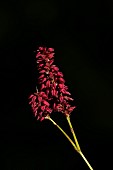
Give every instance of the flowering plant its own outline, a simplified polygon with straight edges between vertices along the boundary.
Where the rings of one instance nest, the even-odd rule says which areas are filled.
[[[42,121],[46,119],[50,120],[54,125],[59,128],[59,129],[67,138],[71,143],[76,151],[80,154],[90,169],[90,170],[94,170],[93,169],[83,154],[80,147],[73,128],[70,120],[70,116],[71,112],[77,107],[71,105],[71,101],[73,101],[74,100],[68,90],[68,86],[65,85],[65,82],[63,74],[56,65],[52,64],[54,63],[54,50],[53,48],[39,47],[37,51],[36,58],[38,73],[39,71],[38,84],[39,88],[36,87],[36,92],[35,92],[29,96],[29,104],[30,104],[34,115],[37,119],[38,120]],[[54,112],[61,112],[66,118],[74,138],[74,143],[71,139],[65,132],[51,117],[51,114]]]

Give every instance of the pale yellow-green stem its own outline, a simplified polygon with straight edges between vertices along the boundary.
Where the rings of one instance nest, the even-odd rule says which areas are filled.
[[[58,127],[58,128],[66,137],[70,142],[76,151],[78,151],[77,148],[74,143],[71,139],[60,126],[52,119],[48,116],[46,117],[45,118],[50,120],[54,125]]]
[[[63,133],[70,142],[76,151],[79,153],[86,163],[90,170],[94,170],[93,169],[85,157],[81,151],[82,150],[78,150],[77,146],[75,144],[71,139],[59,125],[52,119],[48,116],[46,116],[45,119],[47,119],[51,121],[59,130]]]
[[[93,170],[93,169],[85,157],[81,151],[80,146],[79,144],[76,136],[72,125],[70,119],[70,115],[67,114],[66,117],[67,120],[72,134],[77,148],[78,152],[82,157],[90,169]]]
[[[90,170],[94,170],[93,169],[85,157],[81,151],[79,153],[82,157],[88,166]]]
[[[66,118],[68,122],[70,129],[74,139],[75,143],[77,147],[78,151],[81,151],[78,141],[73,128],[70,120],[70,116],[68,115],[67,114]]]

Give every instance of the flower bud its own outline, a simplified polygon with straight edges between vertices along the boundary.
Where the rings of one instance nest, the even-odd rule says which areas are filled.
[[[65,83],[65,80],[63,78],[59,78],[60,83]]]
[[[45,65],[47,66],[44,66],[45,69],[49,70],[49,66]]]
[[[67,91],[65,91],[65,94],[71,95],[72,94]]]
[[[41,51],[45,49],[43,47],[39,47],[39,51],[40,49]]]
[[[44,64],[39,64],[39,68],[40,67],[44,66]]]
[[[42,101],[44,105],[49,106],[50,104],[45,100]]]
[[[40,75],[38,79],[40,79],[44,77],[46,75],[42,74],[41,77]]]
[[[46,83],[46,87],[49,88],[50,87],[50,83],[49,79]]]
[[[41,106],[41,110],[44,111],[45,110],[45,106]]]
[[[39,63],[43,61],[42,59],[38,60],[37,59],[37,63]]]
[[[39,120],[42,121],[46,118],[43,117]]]
[[[32,94],[29,96],[29,99],[35,96]]]
[[[68,101],[69,100],[73,101],[75,99],[68,97]]]
[[[37,111],[35,111],[34,114],[35,118],[37,115]]]
[[[67,96],[65,96],[63,97],[67,100],[69,100],[73,101],[74,99]]]
[[[59,99],[61,103],[63,102],[64,98],[63,96],[60,96]]]
[[[60,92],[64,94],[67,94],[65,92],[67,91],[65,89],[61,89]]]
[[[51,72],[49,72],[49,77],[52,78],[53,78],[53,73]]]
[[[49,60],[50,59],[54,58],[54,54],[56,53],[52,53],[48,55]]]
[[[37,103],[35,102],[33,103],[32,104],[31,106],[33,107],[36,107]]]
[[[41,86],[41,90],[42,90],[46,87],[45,86],[43,83]]]
[[[48,48],[49,53],[50,52],[53,52],[55,50],[52,48]]]
[[[48,99],[48,96],[44,93],[42,96],[44,99]]]
[[[46,81],[46,78],[45,78],[40,82],[42,83]]]
[[[52,67],[51,67],[54,71],[58,71],[60,69],[58,67],[54,66]]]
[[[58,84],[58,85],[61,90],[64,86],[64,84]]]
[[[42,96],[46,93],[42,91],[38,94],[41,96]]]
[[[41,53],[39,51],[36,56],[36,58],[40,57],[41,55]]]
[[[55,111],[56,107],[56,103],[53,104],[53,108]]]
[[[57,91],[54,89],[51,91],[52,96],[56,96]]]
[[[51,109],[47,107],[46,106],[46,111],[50,113],[52,112],[52,109]]]
[[[42,70],[38,73],[45,73],[47,71],[44,70]]]
[[[38,99],[39,103],[40,102],[42,101],[42,97],[39,96]]]
[[[35,101],[37,97],[35,96],[33,96],[32,99],[33,103]]]
[[[57,75],[58,76],[59,76],[63,77],[63,73],[62,72],[58,72]]]
[[[68,108],[68,111],[71,112],[77,107],[75,106],[73,107]]]
[[[56,84],[57,83],[53,82],[53,87],[56,88]]]
[[[48,63],[51,65],[53,64],[54,60],[52,60]]]
[[[59,112],[63,111],[63,108],[61,104],[59,104],[56,106],[56,110]]]
[[[38,108],[39,107],[35,107],[33,110],[33,112],[36,112]]]

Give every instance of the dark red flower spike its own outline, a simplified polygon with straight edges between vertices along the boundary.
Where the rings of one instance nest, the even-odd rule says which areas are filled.
[[[30,102],[30,104],[32,103],[32,108],[35,113],[35,116],[38,115],[38,119],[43,120],[41,117],[41,115],[43,119],[43,115],[47,115],[48,112],[50,114],[52,111],[57,112],[61,112],[65,114],[66,115],[71,113],[75,107],[75,106],[73,107],[68,103],[73,100],[70,96],[71,95],[68,91],[68,87],[65,85],[65,81],[63,77],[63,74],[56,65],[52,64],[54,63],[54,50],[53,48],[39,47],[38,52],[36,55],[37,62],[37,66],[40,74],[38,78],[39,90],[38,94],[35,96],[32,95],[32,102]],[[42,98],[46,95],[46,100]],[[38,100],[39,104],[38,102],[36,106],[36,101],[34,100]],[[35,106],[33,103],[33,102],[35,102]],[[37,95],[37,99],[36,97]],[[40,96],[41,95],[43,96]],[[52,103],[54,104],[51,104]]]

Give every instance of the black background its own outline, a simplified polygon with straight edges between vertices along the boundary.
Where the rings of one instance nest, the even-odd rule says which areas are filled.
[[[38,122],[33,116],[28,101],[28,96],[35,91],[37,80],[37,74],[35,58],[35,52],[38,46],[45,46],[55,48],[55,60],[60,69],[65,74],[65,79],[77,107],[73,112],[71,116],[71,120],[81,147],[84,154],[95,170],[106,169],[112,169],[113,167],[112,163],[113,125],[113,64],[112,60],[113,52],[113,1],[95,1],[83,0],[72,2],[74,1],[53,1],[49,0],[15,1],[0,1],[0,87],[1,108],[0,115],[0,148],[1,158],[0,169],[13,170],[48,170],[54,170],[66,169],[75,170],[89,169],[82,158],[76,153],[71,145],[61,132],[48,121]],[[57,113],[51,116],[69,134],[71,135],[66,121],[64,116]]]

